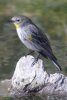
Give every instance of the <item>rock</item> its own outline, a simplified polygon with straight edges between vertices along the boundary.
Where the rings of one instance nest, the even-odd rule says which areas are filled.
[[[5,86],[7,87],[5,88],[10,91],[9,96],[13,97],[17,97],[19,98],[25,96],[27,96],[35,94],[36,96],[40,96],[44,95],[43,96],[47,94],[48,95],[66,96],[67,96],[67,77],[60,73],[50,74],[47,73],[45,69],[45,65],[41,59],[39,59],[33,66],[33,63],[35,59],[33,56],[29,55],[27,56],[21,57],[17,63],[16,66],[14,73],[12,77],[13,78],[7,81],[1,81],[0,86],[1,94],[0,92],[1,96],[3,92],[1,92],[5,89],[4,86]],[[2,89],[1,87],[2,85]],[[9,87],[10,85],[10,89]],[[8,86],[8,89],[7,88]]]
[[[11,85],[11,80],[6,79],[1,81],[0,82],[0,97],[10,97],[10,91],[9,93]]]
[[[49,77],[47,73],[46,72],[45,70],[44,72],[44,65],[42,60],[40,59],[38,60],[36,64],[33,65],[33,63],[35,59],[33,56],[29,56],[29,54],[27,57],[23,56],[25,57],[21,57],[17,63],[16,68],[14,74],[12,78],[12,86],[14,91],[14,95],[16,95],[17,92],[18,94],[18,90],[20,94],[24,93],[24,95],[26,91],[27,93],[31,91],[34,92],[34,91],[38,91],[42,88],[45,83],[47,83],[47,81]],[[12,93],[13,95],[13,90]]]
[[[66,77],[62,74],[61,73],[49,74],[51,75],[47,74],[47,73],[45,69],[45,66],[42,60],[40,59],[38,60],[36,64],[33,65],[32,63],[34,62],[35,58],[33,56],[29,55],[27,56],[21,57],[17,63],[15,71],[12,78],[12,84],[11,95],[20,97],[25,96],[30,94],[34,94],[33,93],[37,95],[51,94],[51,95],[53,94],[60,95],[64,94],[62,95],[67,95],[67,77]]]

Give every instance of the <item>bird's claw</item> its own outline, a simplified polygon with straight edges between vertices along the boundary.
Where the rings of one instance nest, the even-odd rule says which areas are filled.
[[[35,58],[32,64],[33,67],[36,63],[37,63],[38,59],[39,58]]]

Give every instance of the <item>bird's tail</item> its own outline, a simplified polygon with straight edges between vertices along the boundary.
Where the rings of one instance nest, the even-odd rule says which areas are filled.
[[[52,54],[51,57],[48,58],[50,58],[52,62],[56,67],[59,71],[62,71],[62,69],[58,62],[56,56],[55,58],[54,54]]]
[[[44,57],[49,58],[56,67],[58,69],[60,70],[58,71],[62,71],[62,69],[58,62],[56,57],[55,57],[53,53],[51,54],[47,52],[46,51],[46,55],[44,52],[40,52],[40,55],[41,53]]]
[[[58,60],[52,60],[53,63],[56,67],[58,69],[61,71],[62,71],[62,69],[58,62],[56,61]]]

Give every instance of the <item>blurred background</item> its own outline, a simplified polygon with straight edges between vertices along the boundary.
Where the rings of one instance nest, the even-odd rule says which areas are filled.
[[[67,0],[0,0],[0,80],[3,79],[7,78],[11,78],[13,74],[16,64],[20,57],[25,55],[27,53],[28,49],[23,45],[22,44],[19,39],[16,33],[16,31],[14,25],[12,24],[7,23],[7,20],[11,18],[12,16],[17,15],[24,15],[32,19],[35,24],[39,26],[42,30],[46,32],[50,42],[53,49],[53,51],[56,56],[57,57],[60,64],[63,70],[63,72],[66,76],[67,74]],[[56,71],[56,70],[53,64],[51,64],[51,62],[45,59],[44,59],[46,67],[46,70],[50,73],[55,73]]]

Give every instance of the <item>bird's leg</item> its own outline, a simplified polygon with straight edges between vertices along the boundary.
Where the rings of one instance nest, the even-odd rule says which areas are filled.
[[[26,54],[29,55],[33,53],[35,51],[29,50],[29,53]]]
[[[35,58],[33,63],[31,64],[34,65],[37,63],[37,62],[40,56],[40,52],[39,55]]]
[[[40,56],[40,52],[37,57],[34,59],[37,59],[37,62]]]

